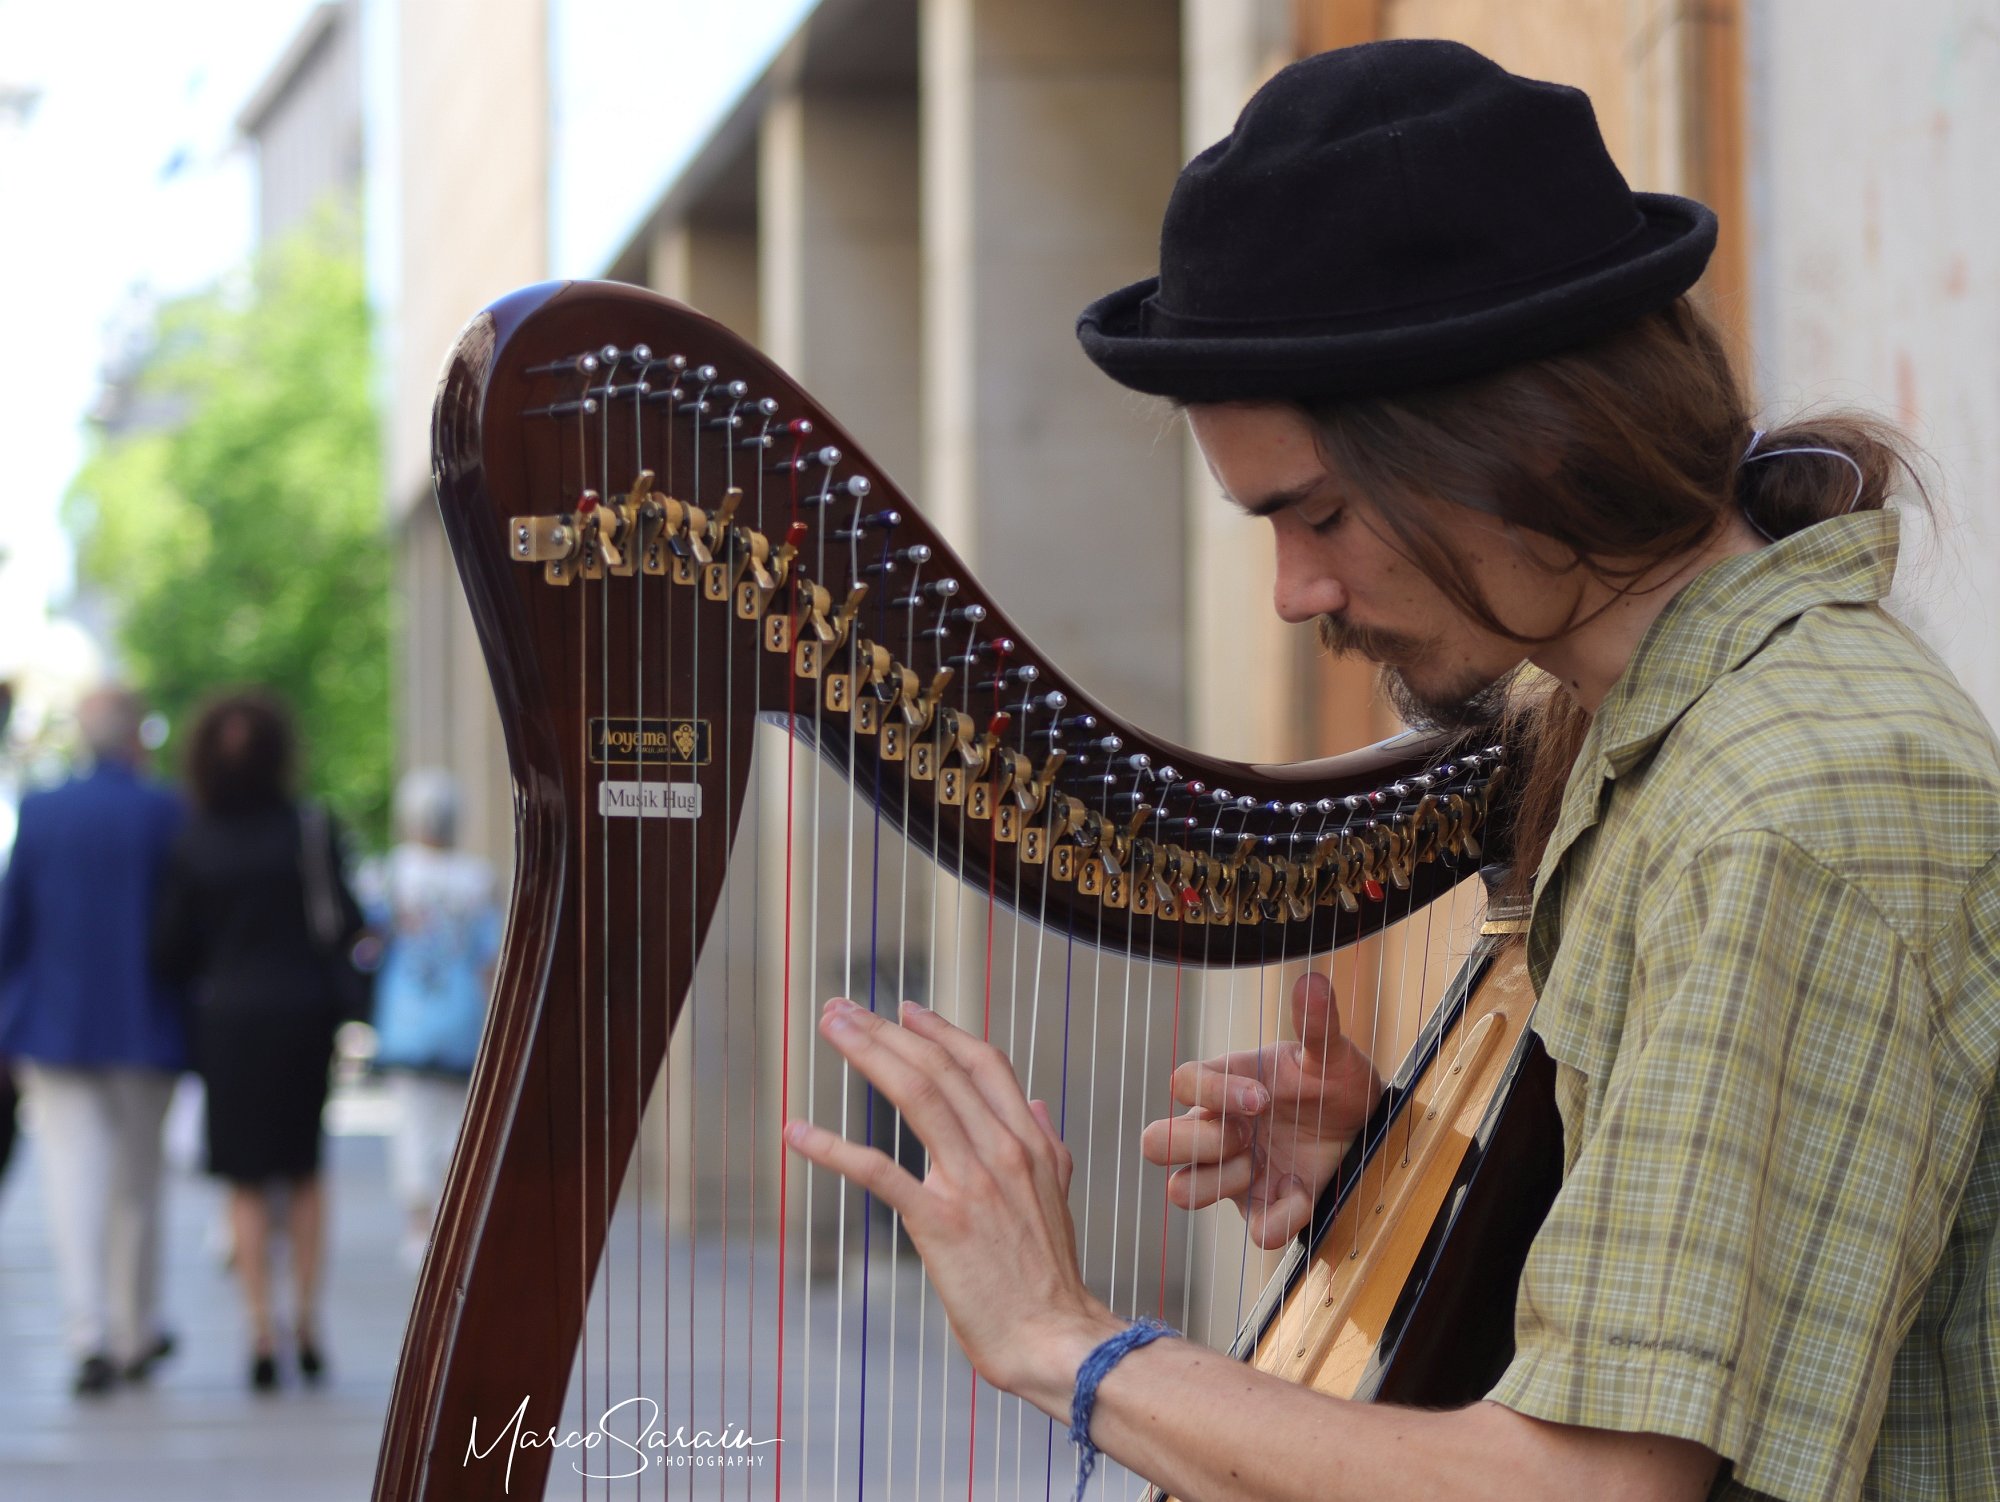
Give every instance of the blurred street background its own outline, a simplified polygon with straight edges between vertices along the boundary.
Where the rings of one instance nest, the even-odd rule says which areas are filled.
[[[328,1300],[338,1319],[328,1338],[331,1381],[307,1391],[290,1372],[280,1402],[252,1393],[243,1384],[240,1308],[227,1267],[221,1191],[195,1170],[186,1120],[167,1191],[165,1305],[182,1351],[143,1385],[126,1386],[102,1403],[81,1403],[69,1393],[72,1358],[63,1337],[61,1304],[43,1223],[46,1207],[40,1166],[31,1150],[15,1163],[0,1196],[0,1493],[9,1498],[70,1498],[77,1502],[195,1502],[347,1502],[367,1495],[413,1273],[398,1257],[399,1213],[389,1192],[385,1160],[385,1100],[365,1088],[336,1096],[327,1172],[333,1214]]]

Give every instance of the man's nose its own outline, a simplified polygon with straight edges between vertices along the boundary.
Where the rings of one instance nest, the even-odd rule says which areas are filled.
[[[1309,557],[1310,550],[1287,545],[1281,540],[1276,550],[1276,574],[1274,586],[1274,606],[1279,617],[1288,623],[1303,624],[1321,615],[1336,613],[1345,608],[1348,601],[1343,585],[1324,569],[1323,562]]]

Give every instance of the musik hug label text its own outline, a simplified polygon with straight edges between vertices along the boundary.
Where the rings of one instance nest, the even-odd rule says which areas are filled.
[[[600,816],[623,817],[698,819],[701,815],[702,789],[698,783],[676,782],[604,781],[598,784],[598,812]]]
[[[591,762],[602,765],[640,765],[685,766],[706,765],[710,759],[710,723],[707,719],[665,718],[593,717],[589,723],[589,751]]]

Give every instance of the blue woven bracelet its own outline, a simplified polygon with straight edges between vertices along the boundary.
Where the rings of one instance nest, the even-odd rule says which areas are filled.
[[[1177,1335],[1177,1331],[1159,1321],[1144,1317],[1103,1341],[1089,1353],[1079,1367],[1073,1400],[1069,1438],[1078,1449],[1078,1470],[1073,1502],[1080,1502],[1099,1453],[1090,1436],[1090,1426],[1099,1385],[1106,1374],[1129,1353],[1165,1336]]]

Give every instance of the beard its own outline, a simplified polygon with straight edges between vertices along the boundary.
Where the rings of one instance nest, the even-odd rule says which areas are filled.
[[[1421,690],[1411,684],[1401,668],[1385,665],[1378,668],[1378,681],[1386,697],[1403,722],[1412,729],[1456,735],[1488,734],[1499,724],[1507,704],[1509,677],[1484,683],[1476,677],[1435,691]]]
[[[1428,654],[1430,643],[1396,632],[1354,625],[1331,615],[1322,615],[1314,622],[1322,645],[1335,656],[1358,655],[1377,664],[1379,688],[1405,724],[1416,730],[1457,734],[1480,731],[1497,724],[1505,707],[1510,674],[1489,682],[1476,674],[1436,688],[1421,688],[1411,682],[1408,668]]]

